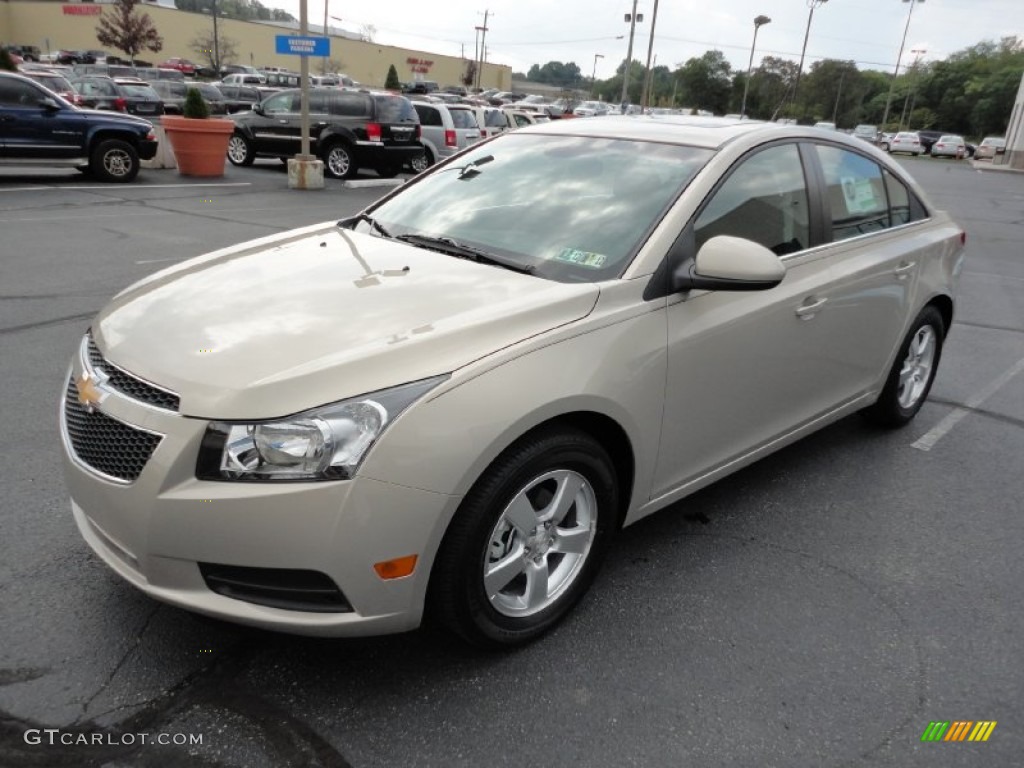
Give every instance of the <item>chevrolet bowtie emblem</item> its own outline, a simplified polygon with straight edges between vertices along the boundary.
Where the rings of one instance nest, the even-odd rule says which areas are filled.
[[[94,375],[87,372],[75,379],[75,383],[78,394],[78,401],[86,408],[89,413],[92,413],[105,397],[105,393],[97,387],[97,381]]]

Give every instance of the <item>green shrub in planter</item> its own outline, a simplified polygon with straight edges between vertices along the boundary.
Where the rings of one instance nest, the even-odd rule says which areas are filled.
[[[210,114],[209,108],[198,89],[190,87],[187,91],[183,107],[183,116],[186,118],[201,119],[205,119],[209,118]]]

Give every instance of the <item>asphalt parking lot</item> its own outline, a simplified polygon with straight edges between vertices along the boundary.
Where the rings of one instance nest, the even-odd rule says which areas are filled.
[[[90,551],[74,527],[61,477],[56,414],[68,359],[93,315],[121,288],[165,266],[232,243],[355,213],[385,191],[328,181],[324,191],[288,191],[282,165],[263,161],[208,183],[189,182],[172,171],[143,171],[135,185],[100,185],[73,172],[0,173],[0,462],[0,766],[238,766],[616,766],[1013,766],[1024,752],[1024,270],[1024,174],[982,172],[965,162],[910,158],[902,160],[939,206],[951,210],[969,233],[960,302],[931,398],[908,429],[880,433],[853,416],[622,532],[598,581],[574,614],[549,637],[506,656],[476,653],[429,631],[362,640],[309,640],[223,624],[151,601],[115,576]],[[921,736],[931,721],[997,721],[985,743],[924,743]]]

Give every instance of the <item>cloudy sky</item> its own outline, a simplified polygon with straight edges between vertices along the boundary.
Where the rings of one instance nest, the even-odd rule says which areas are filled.
[[[376,28],[375,41],[444,54],[474,56],[475,27],[484,24],[484,11],[489,9],[487,41],[488,60],[509,65],[517,72],[550,61],[575,62],[588,77],[595,66],[598,79],[610,78],[627,53],[629,27],[623,16],[631,11],[632,0],[389,0],[385,3],[361,3],[327,0],[330,24],[356,33],[369,24]],[[768,15],[773,21],[759,30],[754,64],[765,53],[798,61],[809,16],[808,0],[662,0],[659,4],[653,51],[658,63],[673,67],[713,47],[723,51],[736,68],[747,68],[755,15]],[[805,66],[820,58],[852,59],[862,67],[891,71],[895,63],[911,4],[905,0],[827,0],[814,11]],[[926,50],[921,60],[941,58],[980,41],[1015,34],[1024,38],[1024,0],[917,0],[914,4],[903,62],[912,61],[911,50]],[[639,0],[637,10],[645,19],[637,27],[632,58],[645,61],[655,0]],[[324,15],[324,0],[307,0],[309,19],[321,25]],[[266,6],[284,8],[299,18],[299,0],[263,0]]]

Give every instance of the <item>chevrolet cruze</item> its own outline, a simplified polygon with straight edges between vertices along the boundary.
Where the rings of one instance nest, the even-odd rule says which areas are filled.
[[[123,291],[96,317],[71,362],[59,415],[73,518],[89,545],[118,574],[154,598],[211,616],[288,632],[346,636],[404,631],[430,619],[481,646],[502,647],[533,640],[565,616],[587,589],[619,529],[831,422],[858,411],[878,424],[896,428],[912,419],[929,393],[952,316],[965,243],[963,230],[930,203],[902,168],[870,145],[836,133],[748,121],[652,116],[615,116],[535,125],[473,146],[350,218],[224,249],[164,270]]]

